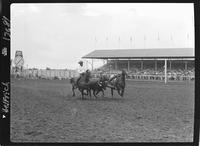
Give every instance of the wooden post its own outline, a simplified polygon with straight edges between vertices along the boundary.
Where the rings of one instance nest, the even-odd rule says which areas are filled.
[[[155,60],[155,71],[157,71],[157,60]]]
[[[143,61],[141,61],[141,70],[143,70]]]
[[[92,72],[93,70],[93,58],[92,60]]]
[[[128,59],[128,72],[130,69],[130,61]]]
[[[167,82],[167,59],[165,59],[165,85]]]
[[[185,61],[185,70],[187,70],[187,61]]]
[[[117,70],[117,60],[115,60],[115,70]]]
[[[170,59],[169,64],[170,62],[169,66],[169,70],[171,70],[171,66],[172,62]]]

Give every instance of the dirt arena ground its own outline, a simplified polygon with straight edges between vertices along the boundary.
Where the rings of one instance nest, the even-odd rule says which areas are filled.
[[[68,81],[50,80],[19,80],[11,79],[11,141],[14,142],[193,142],[194,102],[194,82],[172,82],[165,85],[163,82],[131,81],[127,81],[127,86],[125,91],[125,95],[122,99],[115,90],[114,94],[114,98],[111,97],[110,90],[107,89],[105,93],[105,97],[94,98],[90,99],[88,96],[86,100],[81,100],[79,91],[76,92],[76,97],[72,97],[71,86]]]

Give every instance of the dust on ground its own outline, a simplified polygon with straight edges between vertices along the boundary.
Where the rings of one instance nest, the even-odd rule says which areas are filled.
[[[71,86],[68,80],[59,81],[59,80],[19,80],[11,79],[11,141],[14,142],[193,142],[194,104],[194,82],[174,82],[166,84],[159,82],[131,81],[127,81],[127,86],[125,91],[125,95],[122,99],[115,90],[113,99],[109,89],[106,90],[105,97],[100,97],[96,99],[95,97],[90,98],[86,96],[86,100],[82,100],[80,93],[76,90],[76,97],[72,97]]]

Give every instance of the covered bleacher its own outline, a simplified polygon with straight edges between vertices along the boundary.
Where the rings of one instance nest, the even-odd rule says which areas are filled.
[[[99,68],[93,71],[97,74],[102,71],[108,75],[119,73],[121,69],[126,69],[128,73],[130,79],[136,79],[159,80],[163,80],[166,82],[169,80],[194,80],[195,76],[194,75],[194,57],[195,57],[193,48],[164,48],[160,49],[127,49],[105,50],[96,50],[82,57],[84,59],[93,59],[91,60],[97,59],[106,60],[106,64]]]

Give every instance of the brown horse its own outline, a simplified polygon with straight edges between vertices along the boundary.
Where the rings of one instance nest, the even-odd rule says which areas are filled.
[[[97,94],[100,92],[102,92],[102,93],[104,97],[104,90],[106,90],[106,85],[109,79],[107,78],[105,77],[107,76],[103,76],[98,79],[93,79],[88,82],[89,89],[90,91],[88,92],[91,92],[91,89],[93,91],[93,95],[97,98]]]
[[[75,94],[74,90],[78,88],[77,81],[78,77],[74,78],[74,77],[70,79],[70,83],[72,84],[72,89],[73,95],[71,96],[75,96]]]
[[[80,75],[80,78],[77,83],[77,79],[79,78],[71,78],[70,81],[71,85],[72,83],[72,88],[73,96],[75,96],[75,94],[74,90],[78,88],[82,95],[82,100],[84,97],[84,90],[88,91],[87,92],[88,95],[89,87],[87,84],[89,81],[90,76],[90,72],[87,71],[85,72]],[[91,97],[91,94],[90,95]]]
[[[85,81],[86,82],[82,82],[80,83],[81,79],[83,79],[83,81],[84,81],[85,76],[85,74],[80,75],[82,76],[78,82],[77,81],[78,78],[71,78],[70,81],[71,85],[72,83],[72,88],[73,96],[75,96],[75,92],[74,91],[75,89],[79,89],[79,90],[82,94],[82,89],[83,91],[83,96],[84,94],[84,90],[88,91],[87,92],[87,94],[84,95],[88,95],[89,93],[90,99],[91,97],[91,91],[93,91],[93,95],[97,98],[97,94],[101,91],[104,97],[104,90],[106,90],[106,83],[107,83],[109,79],[104,76],[103,76],[98,79],[91,79],[89,81],[88,77],[90,78],[90,77],[89,73],[88,76],[86,80]],[[79,82],[80,84],[78,84]]]
[[[127,74],[125,70],[124,71],[123,69],[121,74],[118,74],[113,77],[109,80],[109,85],[108,83],[107,87],[111,88],[111,94],[113,98],[113,90],[117,90],[119,95],[122,97],[123,97],[126,84],[125,81],[125,77],[126,79]]]

